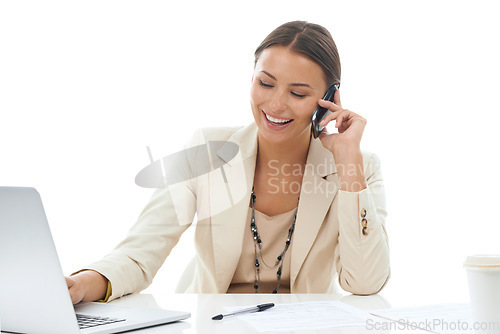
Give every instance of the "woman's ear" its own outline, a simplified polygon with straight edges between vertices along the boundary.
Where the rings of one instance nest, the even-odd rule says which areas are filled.
[[[340,92],[338,88],[334,93],[334,97],[333,102],[337,105],[341,107]]]

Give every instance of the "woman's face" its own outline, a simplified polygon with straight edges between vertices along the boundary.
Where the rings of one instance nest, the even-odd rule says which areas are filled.
[[[251,103],[253,115],[261,136],[264,140],[274,143],[281,143],[298,140],[309,140],[311,128],[311,117],[317,105],[318,99],[322,98],[327,89],[327,85],[321,67],[309,58],[300,54],[291,52],[288,48],[281,46],[272,46],[263,50],[256,64],[251,89]]]

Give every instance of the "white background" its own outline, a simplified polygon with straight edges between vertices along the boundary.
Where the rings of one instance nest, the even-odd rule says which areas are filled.
[[[362,145],[380,156],[386,184],[392,268],[392,278],[386,290],[426,302],[430,293],[439,293],[445,301],[466,298],[466,280],[462,262],[468,253],[500,253],[499,183],[498,171],[500,64],[498,9],[494,1],[245,1],[182,1],[98,1],[1,1],[0,6],[0,185],[35,186],[42,196],[63,268],[67,275],[110,251],[125,235],[152,193],[133,184],[136,173],[150,162],[145,148],[149,144],[156,159],[179,150],[196,127],[245,125],[252,121],[249,105],[249,92],[254,50],[270,31],[286,21],[299,19],[322,24],[330,30],[338,46],[342,64],[342,105],[369,119]],[[148,291],[173,291],[185,264],[193,253],[191,232],[185,234]]]

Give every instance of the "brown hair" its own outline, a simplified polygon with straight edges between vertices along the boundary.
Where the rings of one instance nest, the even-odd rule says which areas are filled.
[[[334,41],[331,35],[327,29],[317,24],[309,23],[305,21],[291,21],[280,26],[270,33],[258,47],[255,52],[255,64],[256,64],[262,51],[267,48],[274,45],[279,45],[287,47],[292,51],[306,56],[319,65],[323,70],[328,87],[334,84],[340,84],[341,68],[338,51]]]

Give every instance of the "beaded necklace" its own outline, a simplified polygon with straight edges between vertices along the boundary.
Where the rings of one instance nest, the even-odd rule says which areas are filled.
[[[268,268],[272,269],[278,267],[277,274],[277,287],[273,290],[273,294],[277,293],[280,285],[280,282],[285,255],[290,245],[295,226],[297,214],[296,210],[291,226],[288,231],[288,235],[286,240],[284,249],[277,257],[276,263],[272,266],[269,266],[264,260],[262,254],[262,241],[259,234],[255,219],[255,206],[256,196],[253,188],[252,187],[251,201],[252,215],[250,227],[253,234],[254,244],[255,263],[254,266],[255,269],[254,284],[255,293],[258,293],[258,290],[260,282],[260,263],[258,257],[258,252],[259,252],[262,263]],[[297,204],[297,211],[298,209],[298,202]]]

